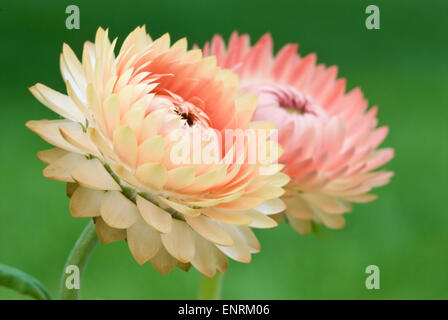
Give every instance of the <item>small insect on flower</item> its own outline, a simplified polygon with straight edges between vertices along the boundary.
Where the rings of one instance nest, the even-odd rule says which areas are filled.
[[[298,44],[287,44],[274,57],[272,39],[269,33],[265,35],[251,48],[249,35],[239,35],[235,32],[231,35],[227,48],[221,36],[217,35],[204,48],[204,56],[216,56],[218,65],[224,68],[230,68],[239,75],[239,87],[247,92],[258,95],[258,106],[254,116],[254,120],[266,120],[273,121],[279,130],[279,142],[285,151],[278,161],[286,166],[283,171],[292,178],[282,199],[287,203],[286,217],[292,227],[302,234],[310,233],[313,221],[331,228],[342,228],[345,224],[344,213],[351,211],[353,203],[361,203],[374,200],[376,196],[369,193],[372,188],[387,184],[394,173],[382,170],[373,171],[392,159],[394,155],[393,148],[377,149],[388,133],[388,127],[377,128],[377,106],[367,110],[368,104],[359,87],[346,94],[346,79],[337,79],[337,66],[326,68],[323,64],[316,65],[316,54],[311,54],[302,58],[297,52]]]
[[[182,39],[171,45],[168,33],[153,42],[143,27],[137,27],[125,40],[116,57],[114,51],[116,40],[110,43],[107,30],[98,29],[94,43],[85,42],[81,63],[70,48],[64,44],[60,60],[60,66],[68,94],[57,92],[39,83],[29,89],[39,101],[65,119],[29,121],[27,127],[56,147],[38,153],[39,159],[48,165],[44,170],[44,176],[54,180],[66,182],[72,217],[94,218],[98,238],[104,243],[126,239],[130,250],[136,261],[141,264],[149,261],[159,272],[166,274],[176,266],[187,271],[191,265],[210,278],[218,270],[224,274],[228,265],[227,257],[246,263],[250,262],[252,253],[260,251],[260,245],[250,227],[269,228],[278,224],[268,216],[285,210],[284,202],[278,198],[285,192],[282,187],[289,182],[289,177],[281,172],[282,166],[272,157],[264,157],[272,161],[248,161],[248,138],[234,145],[235,139],[216,139],[222,152],[216,161],[211,163],[195,162],[191,164],[175,161],[178,150],[197,151],[188,144],[194,131],[200,129],[207,136],[224,136],[224,130],[247,130],[255,127],[269,132],[274,127],[264,122],[250,122],[257,103],[256,96],[238,91],[237,76],[231,71],[217,67],[215,57],[204,58],[200,50],[187,50],[187,41]],[[256,139],[254,143],[267,144],[266,153],[273,154],[281,149],[268,136],[264,140]]]

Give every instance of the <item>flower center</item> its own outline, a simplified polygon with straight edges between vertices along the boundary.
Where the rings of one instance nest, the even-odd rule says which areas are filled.
[[[321,116],[324,112],[323,110],[319,105],[315,103],[311,97],[293,87],[288,85],[270,84],[264,84],[260,85],[253,85],[246,88],[249,93],[258,94],[258,107],[269,106],[277,106],[282,108],[292,114],[296,114],[303,115],[308,114],[316,116]]]
[[[190,98],[187,102],[181,97],[165,89],[164,94],[158,95],[158,103],[152,103],[155,105],[170,105],[173,113],[179,116],[179,118],[185,122],[185,124],[191,127],[198,125],[205,127],[210,127],[211,123],[210,119],[206,112],[204,112],[204,102],[200,98],[196,97]]]

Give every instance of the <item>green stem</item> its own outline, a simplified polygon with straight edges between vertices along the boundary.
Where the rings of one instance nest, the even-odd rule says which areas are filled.
[[[218,272],[217,272],[215,276],[213,278],[205,277],[207,276],[202,276],[200,283],[199,293],[199,297],[197,297],[201,300],[217,300],[221,299],[221,293],[222,281],[223,275]]]
[[[66,282],[72,283],[71,279],[77,272],[72,270],[67,270],[67,266],[76,266],[79,270],[79,274],[78,272],[79,279],[73,279],[80,281],[83,271],[85,268],[91,253],[95,247],[98,241],[95,229],[95,225],[92,219],[87,225],[76,242],[68,258],[63,271],[61,282],[60,295],[62,300],[76,300],[80,299],[79,289],[74,288],[70,289]]]

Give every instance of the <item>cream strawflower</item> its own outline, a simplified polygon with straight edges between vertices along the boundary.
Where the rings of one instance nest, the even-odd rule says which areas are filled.
[[[286,188],[286,193],[283,198],[287,205],[286,216],[292,227],[302,234],[308,233],[311,229],[313,221],[331,228],[342,228],[345,223],[343,214],[352,210],[352,202],[360,203],[375,200],[376,196],[369,193],[372,188],[387,184],[394,173],[382,170],[373,171],[391,160],[394,154],[393,149],[377,149],[388,133],[388,127],[377,128],[377,106],[367,110],[368,105],[359,87],[346,94],[345,79],[337,79],[337,66],[327,68],[323,65],[316,65],[316,54],[311,54],[303,58],[297,54],[297,44],[287,44],[274,56],[271,36],[267,33],[251,48],[249,35],[239,35],[235,32],[231,35],[227,49],[221,36],[217,35],[204,48],[204,56],[216,56],[218,65],[224,68],[230,68],[239,75],[239,87],[247,92],[258,95],[258,106],[254,116],[254,120],[266,120],[273,121],[279,130],[279,142],[285,151],[278,161],[286,165],[283,171],[291,177],[291,181]]]
[[[30,121],[28,127],[56,148],[39,152],[38,158],[48,165],[44,170],[44,176],[54,180],[67,182],[67,193],[70,198],[70,210],[73,217],[94,218],[98,238],[103,243],[126,239],[130,250],[137,262],[142,264],[148,261],[164,275],[177,266],[187,271],[190,264],[211,278],[217,270],[224,273],[228,265],[227,256],[246,264],[261,247],[250,227],[267,228],[275,226],[276,222],[268,216],[285,210],[284,203],[277,198],[285,193],[282,188],[290,179],[279,171],[283,168],[270,156],[280,151],[274,141],[268,139],[266,153],[270,161],[249,161],[248,139],[243,139],[243,144],[233,145],[234,139],[213,140],[230,147],[218,155],[215,162],[179,162],[176,156],[195,149],[189,143],[195,132],[201,130],[203,136],[214,138],[224,136],[224,131],[255,128],[272,133],[268,123],[250,123],[256,104],[256,96],[238,92],[237,76],[230,71],[217,67],[215,57],[203,58],[200,50],[187,50],[187,41],[182,39],[171,45],[168,33],[153,42],[143,27],[139,27],[126,38],[116,58],[114,51],[116,40],[109,42],[107,30],[98,29],[94,43],[85,42],[81,63],[68,46],[64,44],[60,60],[62,75],[66,83],[67,95],[55,91],[41,84],[29,88],[37,99],[65,119]]]

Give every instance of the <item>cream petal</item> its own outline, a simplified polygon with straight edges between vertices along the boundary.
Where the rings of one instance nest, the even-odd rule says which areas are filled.
[[[249,263],[251,260],[251,255],[250,250],[247,243],[245,239],[237,229],[233,226],[223,225],[228,233],[233,239],[234,245],[229,247],[221,246],[217,245],[217,248],[229,257],[237,261],[244,263]]]
[[[47,164],[54,162],[59,159],[63,156],[67,155],[70,152],[61,149],[59,148],[51,148],[53,149],[43,150],[38,152],[37,155],[38,159],[44,163]]]
[[[93,219],[95,220],[96,233],[100,242],[103,244],[105,244],[117,241],[126,239],[126,230],[124,229],[118,229],[112,228],[106,224],[102,218],[101,217],[97,217]]]
[[[266,215],[274,214],[279,213],[285,210],[286,206],[283,200],[277,198],[275,199],[267,200],[260,205],[254,208],[256,210]]]
[[[201,215],[194,217],[189,216],[185,216],[186,221],[191,227],[194,230],[206,239],[214,243],[224,246],[233,246],[233,240],[221,226],[217,222],[210,218],[206,216]]]
[[[143,218],[146,222],[157,230],[162,233],[169,233],[171,230],[172,218],[170,214],[166,211],[155,205],[151,202],[138,195],[137,194],[136,200],[137,206]]]
[[[196,193],[201,192],[211,187],[217,182],[219,181],[222,176],[220,173],[219,169],[216,169],[203,174],[196,177],[195,178],[192,184],[188,185],[184,190],[189,193]]]
[[[28,128],[37,134],[43,139],[49,143],[55,146],[68,151],[78,153],[82,153],[81,151],[70,144],[61,136],[59,129],[61,127],[68,127],[75,130],[82,130],[79,124],[75,122],[68,120],[38,120],[36,121],[29,121],[25,124]]]
[[[175,219],[173,219],[172,224],[172,229],[170,233],[164,234],[161,235],[162,242],[167,251],[174,257],[180,261],[184,263],[189,262],[194,258],[195,250],[193,234],[190,228],[185,222]]]
[[[164,141],[162,137],[157,135],[150,138],[143,142],[139,147],[138,166],[146,163],[158,163],[162,160],[163,156],[164,148]]]
[[[95,190],[86,188],[78,186],[72,195],[70,201],[70,212],[73,217],[79,217],[83,218],[88,217],[95,217],[100,215],[101,203],[104,195],[104,191]]]
[[[210,243],[210,242],[199,236],[195,236],[195,255],[191,262],[192,265],[200,272],[210,278],[214,276],[216,272],[216,257],[215,253],[216,247]]]
[[[138,167],[135,173],[135,175],[139,181],[146,185],[156,189],[161,189],[165,184],[167,180],[167,170],[162,164],[158,163],[147,163]]]
[[[139,212],[135,204],[124,196],[121,192],[117,191],[109,191],[105,193],[101,206],[101,216],[106,223],[110,226],[114,228],[124,229],[128,228],[141,219]]]
[[[219,204],[217,207],[230,210],[246,210],[251,209],[260,205],[266,200],[260,197],[253,197],[245,195],[242,196],[230,202],[224,203]]]
[[[224,223],[234,225],[248,225],[252,223],[252,219],[244,214],[233,211],[229,211],[216,209],[212,208],[202,209],[203,214],[204,214],[212,218]]]
[[[219,272],[223,274],[225,274],[228,268],[228,264],[229,264],[227,256],[218,249],[215,250],[216,267]]]
[[[107,171],[98,159],[91,159],[84,162],[75,167],[71,171],[71,175],[76,182],[85,187],[100,190],[114,190],[118,191],[122,189]]]
[[[197,216],[201,213],[198,209],[194,209],[188,206],[178,203],[179,202],[169,200],[163,197],[156,197],[157,200],[162,203],[179,212],[185,215],[193,216]]]
[[[288,184],[290,180],[290,178],[287,174],[280,172],[272,176],[269,180],[269,184],[278,187],[282,187]]]
[[[160,234],[151,227],[147,225],[144,220],[140,220],[127,229],[127,240],[129,248],[135,259],[140,265],[144,263],[155,256],[159,250],[161,246]]]
[[[87,154],[90,154],[98,157],[100,154],[95,146],[90,139],[88,135],[80,130],[73,130],[69,128],[62,127],[58,130],[60,130],[61,136],[69,143],[78,149],[81,150]]]
[[[75,182],[71,175],[71,170],[75,167],[87,161],[84,156],[76,153],[69,153],[48,165],[43,171],[43,175],[47,178],[59,181],[71,182]]]
[[[113,139],[114,150],[121,160],[133,168],[135,167],[137,160],[137,139],[134,134],[132,130],[129,126],[120,126],[115,129]]]
[[[80,91],[85,90],[86,85],[86,81],[83,68],[81,63],[78,59],[73,51],[68,45],[64,43],[63,46],[63,51],[61,55],[61,69],[65,81],[73,81],[76,86]]]
[[[60,93],[42,84],[38,83],[29,89],[35,97],[43,104],[49,108],[63,117],[71,120],[77,122],[84,123],[85,119],[84,115],[82,113],[70,98],[66,95]]]
[[[115,160],[116,158],[112,145],[108,142],[106,140],[99,131],[92,127],[87,128],[87,132],[91,140],[97,147],[101,153],[110,159]]]
[[[193,181],[195,177],[195,169],[192,167],[180,167],[169,170],[167,174],[167,181],[165,187],[165,188],[177,190],[177,189],[181,189],[191,184]]]
[[[251,228],[243,226],[239,226],[241,227],[237,227],[240,233],[243,237],[248,245],[251,253],[256,253],[260,252],[261,246],[259,242]]]
[[[111,162],[110,167],[115,175],[119,177],[120,181],[123,182],[123,181],[131,185],[135,188],[143,189],[145,188],[143,184],[141,184],[139,180],[135,177],[134,173],[126,167],[122,165],[117,163]]]
[[[156,270],[160,273],[164,275],[166,275],[173,269],[178,265],[178,261],[174,258],[167,252],[163,246],[161,246],[159,250],[155,256],[154,257],[150,259],[150,262]]]
[[[116,94],[112,94],[105,99],[103,108],[104,110],[104,116],[106,124],[108,131],[109,137],[112,137],[114,133],[116,128],[120,125],[120,103],[117,95]]]
[[[277,187],[272,185],[265,185],[255,191],[248,193],[248,196],[253,198],[272,199],[277,198],[282,196],[285,192],[281,187]]]
[[[161,123],[163,123],[163,119],[167,112],[167,108],[162,108],[164,109],[159,109],[152,112],[143,120],[139,141],[144,141],[149,138],[155,135],[157,135],[159,127],[160,127]]]
[[[276,221],[261,213],[255,210],[249,210],[245,213],[252,219],[252,223],[248,226],[255,228],[272,228],[277,226],[278,225]]]

